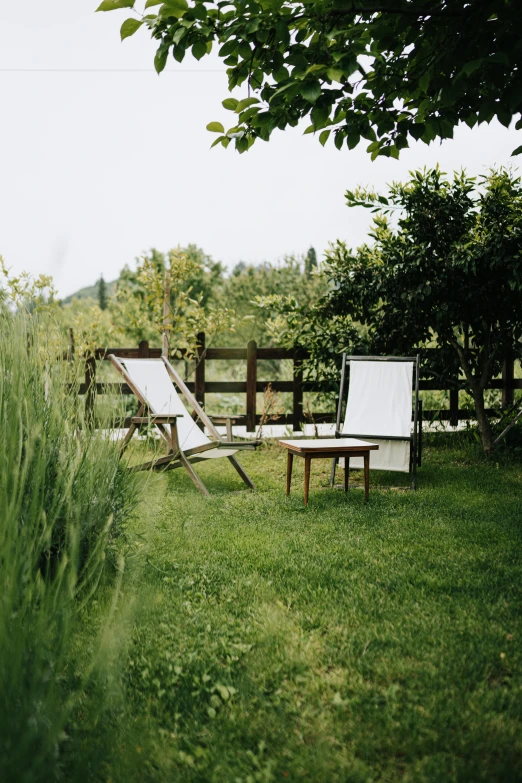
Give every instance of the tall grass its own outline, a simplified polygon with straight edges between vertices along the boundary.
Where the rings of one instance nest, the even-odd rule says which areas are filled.
[[[134,478],[120,466],[116,444],[83,426],[72,366],[57,359],[51,324],[42,323],[37,316],[17,315],[0,310],[0,780],[24,783],[53,779],[60,775],[63,742],[68,718],[82,685],[68,675],[81,609],[94,594],[112,551],[114,563],[118,562],[116,540],[137,499]]]

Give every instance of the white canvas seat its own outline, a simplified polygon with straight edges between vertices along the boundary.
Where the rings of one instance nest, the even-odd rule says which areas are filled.
[[[180,398],[170,378],[166,367],[162,360],[150,359],[123,359],[122,363],[137,387],[148,401],[151,413],[168,415],[175,414],[183,416],[177,420],[178,437],[180,448],[185,452],[189,452],[195,448],[213,443],[209,437],[199,428],[197,423],[192,417]],[[214,449],[197,453],[200,459],[207,459],[234,455],[238,449]]]
[[[255,443],[231,443],[223,442],[213,423],[197,402],[182,379],[166,359],[120,359],[110,354],[110,359],[113,365],[123,377],[141,404],[137,416],[133,417],[121,449],[122,454],[135,431],[142,425],[148,423],[154,424],[167,445],[167,455],[131,468],[133,470],[158,469],[167,470],[183,466],[203,495],[209,493],[194,469],[192,463],[226,456],[249,487],[254,488],[253,483],[235,457],[238,449],[255,447]],[[184,404],[176,387],[195,414],[196,420]],[[210,433],[210,438],[198,425],[198,419]]]
[[[379,448],[371,462],[371,470],[388,470],[408,473],[412,472],[413,486],[416,486],[416,466],[420,464],[418,450],[420,438],[417,427],[420,422],[418,392],[418,358],[372,357],[348,357],[344,355],[336,433],[336,437],[351,437],[362,438],[377,444]],[[350,370],[349,386],[344,421],[341,428],[341,423],[346,371],[348,362]],[[362,458],[354,458],[349,461],[349,468],[361,469],[363,465]],[[333,465],[332,482],[336,472]],[[415,384],[412,383],[415,367]],[[412,430],[412,408],[414,413]],[[339,463],[344,467],[344,460]]]

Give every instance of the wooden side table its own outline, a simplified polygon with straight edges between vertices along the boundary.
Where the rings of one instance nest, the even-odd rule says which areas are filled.
[[[328,459],[345,457],[345,477],[344,484],[345,492],[348,491],[349,465],[349,457],[364,457],[364,474],[365,502],[368,502],[369,492],[369,469],[370,451],[379,449],[378,445],[353,438],[338,439],[329,438],[327,439],[308,439],[282,440],[278,443],[287,450],[287,476],[286,495],[289,496],[290,492],[293,462],[294,455],[305,458],[304,491],[304,505],[308,505],[311,460],[319,458]]]

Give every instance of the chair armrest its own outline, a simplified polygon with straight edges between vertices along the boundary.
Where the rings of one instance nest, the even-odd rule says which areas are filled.
[[[249,441],[219,441],[219,448],[233,448],[245,450],[250,449],[254,450],[260,445],[261,441],[257,440],[253,440]]]
[[[238,420],[241,416],[241,414],[215,414],[208,417],[213,421],[219,422],[220,419],[224,422],[228,420],[233,421]]]
[[[133,424],[171,424],[176,422],[177,418],[182,418],[184,414],[170,414],[166,415],[158,414],[151,414],[148,416],[139,416],[130,418]]]

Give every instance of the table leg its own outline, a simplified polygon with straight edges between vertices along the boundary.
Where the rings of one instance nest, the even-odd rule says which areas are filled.
[[[344,480],[344,488],[345,492],[348,492],[349,478],[349,459],[346,455],[345,457]]]
[[[369,458],[370,460],[369,452],[364,454],[364,478],[365,498],[365,502],[368,502],[369,496]]]
[[[305,462],[304,485],[304,503],[305,507],[308,503],[309,489],[310,476],[311,457],[308,453],[305,456]]]
[[[290,494],[291,482],[293,462],[293,456],[294,456],[292,452],[288,450],[287,453],[287,478],[286,495],[289,496]]]

